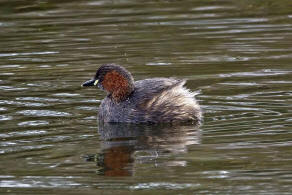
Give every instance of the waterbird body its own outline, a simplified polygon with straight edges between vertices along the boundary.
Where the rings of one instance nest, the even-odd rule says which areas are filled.
[[[103,99],[99,108],[99,120],[103,122],[143,123],[182,123],[187,122],[200,123],[202,116],[200,107],[194,97],[194,93],[191,92],[183,86],[186,81],[169,78],[154,78],[136,81],[135,82],[131,74],[126,69],[121,66],[113,64],[105,64],[98,69],[93,79],[85,82],[82,86],[96,86],[107,92],[107,97]]]

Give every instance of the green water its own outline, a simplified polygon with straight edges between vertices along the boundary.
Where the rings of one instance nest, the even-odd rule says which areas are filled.
[[[275,1],[247,0],[143,1],[92,1],[88,0],[74,1],[41,1],[1,0],[0,8],[0,193],[7,194],[200,194],[292,194],[292,8],[292,1],[284,0]],[[204,111],[204,123],[201,127],[187,126],[155,126],[99,125],[96,119],[98,105],[106,94],[95,89],[82,89],[79,84],[92,77],[97,68],[104,63],[115,63],[123,65],[131,72],[136,80],[154,77],[174,77],[188,79],[187,87],[198,93],[197,98]]]

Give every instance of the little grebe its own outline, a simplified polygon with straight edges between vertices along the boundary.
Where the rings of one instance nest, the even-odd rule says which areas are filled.
[[[136,123],[182,123],[187,122],[200,123],[202,116],[199,104],[197,102],[194,97],[194,93],[191,92],[183,86],[186,81],[166,78],[154,78],[136,81],[135,82],[131,74],[124,68],[118,65],[112,64],[105,64],[98,69],[93,79],[82,84],[82,86],[96,86],[108,93],[107,98],[103,99],[99,108],[99,120],[102,122],[113,122]]]

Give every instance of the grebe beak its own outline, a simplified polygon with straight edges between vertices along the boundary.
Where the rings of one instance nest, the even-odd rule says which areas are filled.
[[[85,82],[81,85],[82,87],[95,86],[98,84],[98,80],[94,79],[90,80],[89,80]]]

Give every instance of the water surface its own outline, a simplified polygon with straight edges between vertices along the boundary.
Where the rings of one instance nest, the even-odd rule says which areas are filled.
[[[266,1],[199,0],[195,1],[74,1],[26,1],[2,0],[0,4],[0,115],[0,192],[16,194],[81,194],[111,193],[118,194],[275,194],[290,194],[292,187],[292,108],[292,10],[292,2],[288,0]],[[188,79],[187,87],[198,93],[197,97],[204,111],[204,126],[154,126],[100,125],[96,119],[98,105],[106,94],[95,89],[81,89],[80,84],[93,76],[98,66],[104,63],[115,63],[123,65],[132,72],[136,80],[154,77],[174,77]]]

